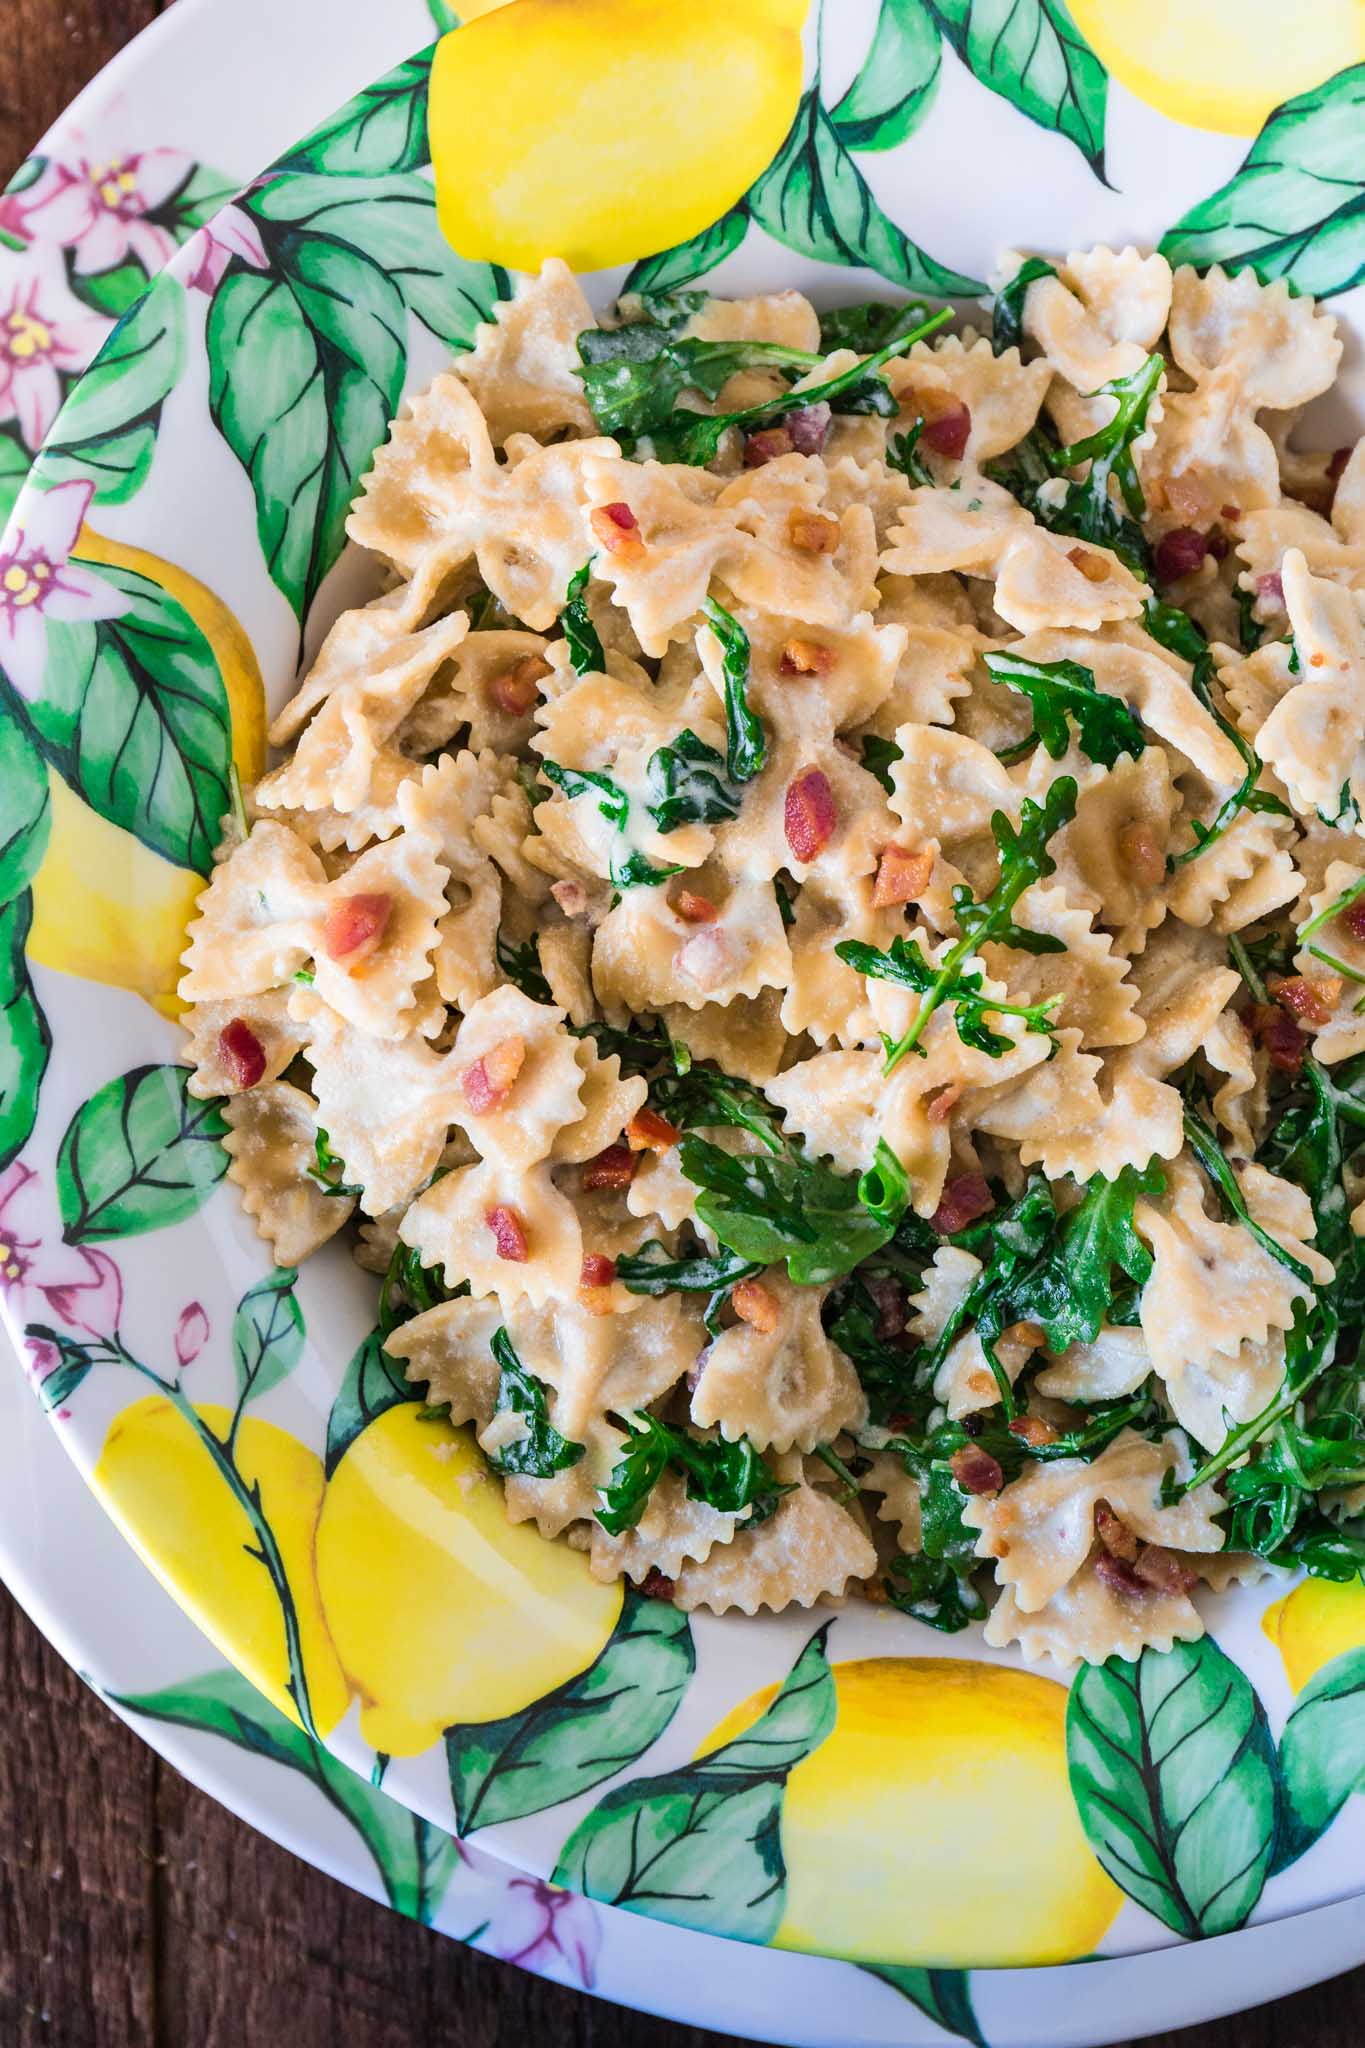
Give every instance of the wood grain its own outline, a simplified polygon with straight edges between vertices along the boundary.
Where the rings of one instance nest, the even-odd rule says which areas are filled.
[[[280,1850],[186,1784],[91,1694],[0,1591],[0,2048],[510,2048],[740,2048],[733,2040],[614,2009],[466,1950],[356,1895]],[[4,182],[59,111],[118,48],[162,10],[160,0],[0,0],[0,183]],[[1364,1970],[1248,2015],[1155,2040],[1152,2048],[1360,2048],[1365,2036]]]

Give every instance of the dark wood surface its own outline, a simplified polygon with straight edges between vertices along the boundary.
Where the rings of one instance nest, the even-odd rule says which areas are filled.
[[[623,2012],[463,1949],[355,1895],[280,1850],[187,1785],[90,1694],[0,1590],[0,2048],[479,2048],[727,2048],[721,2037]],[[0,0],[0,185],[73,95],[117,49],[162,10],[157,0]],[[1158,2040],[1191,2048],[1361,2048],[1365,2040],[1365,1969],[1254,2013]]]

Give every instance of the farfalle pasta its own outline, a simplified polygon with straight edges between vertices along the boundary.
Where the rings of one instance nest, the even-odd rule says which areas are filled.
[[[723,1615],[868,1596],[949,1633],[984,1619],[987,1641],[1066,1664],[1198,1636],[1201,1589],[1274,1565],[1365,1557],[1344,1479],[1365,1456],[1356,1379],[1365,1223],[1365,454],[1299,447],[1296,416],[1337,374],[1335,321],[1282,285],[1100,249],[1005,264],[988,334],[910,315],[873,356],[845,347],[802,295],[627,297],[601,321],[562,262],[520,282],[466,355],[406,404],[350,512],[349,535],[376,563],[375,598],[338,618],[269,735],[282,756],[234,807],[188,937],[181,988],[192,1093],[223,1100],[230,1179],[278,1262],[293,1265],[344,1230],[379,1285],[383,1343],[433,1410],[473,1433],[515,1520],[584,1550],[593,1576]]]

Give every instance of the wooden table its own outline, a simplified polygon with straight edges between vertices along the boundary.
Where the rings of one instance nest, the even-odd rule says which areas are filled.
[[[463,1949],[359,1897],[269,1843],[190,1787],[105,1709],[0,1591],[0,2048],[366,2048],[700,2048],[722,2037],[620,2011]],[[161,0],[0,0],[0,186],[78,88],[162,9]],[[1365,1969],[1247,2016],[1155,2041],[1191,2048],[1358,2048],[1365,2039]]]

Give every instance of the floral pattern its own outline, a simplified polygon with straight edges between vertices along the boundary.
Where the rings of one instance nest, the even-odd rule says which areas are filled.
[[[0,548],[0,664],[19,695],[33,701],[41,694],[47,655],[48,621],[89,622],[118,617],[127,609],[128,600],[105,579],[71,559],[93,492],[93,485],[74,480],[33,498],[25,520],[13,522]]]

